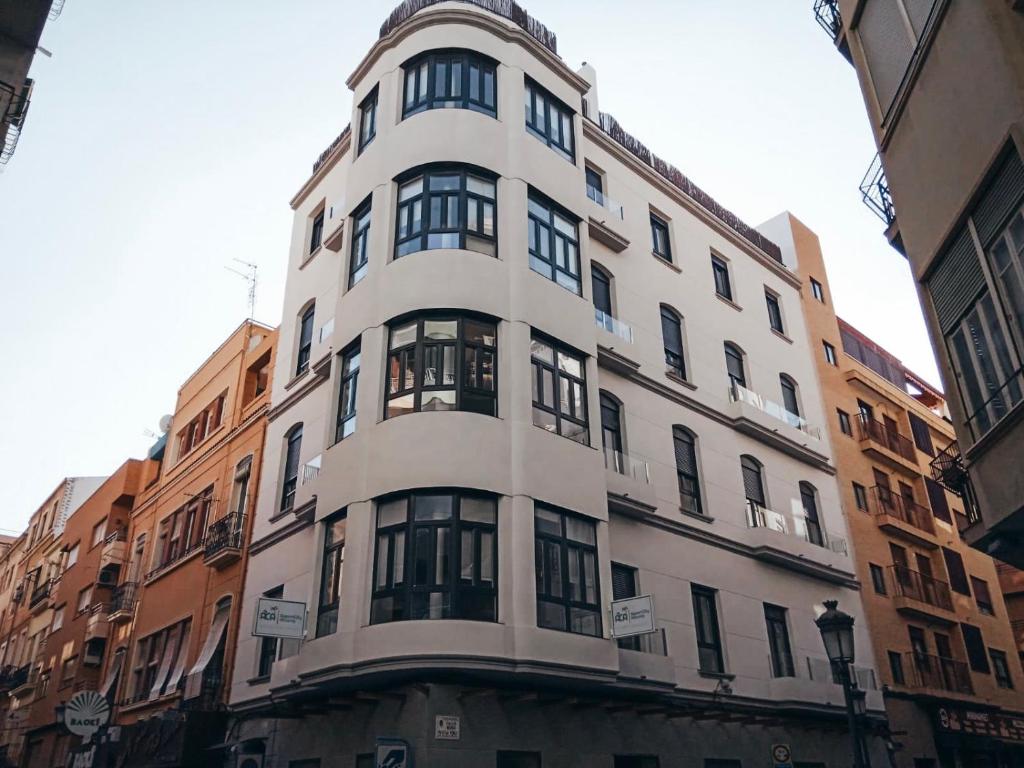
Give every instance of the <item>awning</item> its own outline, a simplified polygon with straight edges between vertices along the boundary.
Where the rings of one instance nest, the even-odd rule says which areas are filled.
[[[230,614],[231,602],[217,608],[208,634],[199,656],[195,664],[190,670],[186,678],[184,698],[188,700],[198,697],[202,691],[202,677],[225,634]]]
[[[171,628],[163,646],[160,665],[152,687],[149,693],[149,699],[154,699],[160,696],[164,690],[164,684],[170,671],[171,664],[175,657],[181,632],[181,625],[179,624]]]
[[[165,691],[169,693],[177,689],[178,684],[182,677],[184,669],[186,663],[187,649],[190,633],[191,624],[186,624],[183,629],[176,661],[173,669],[165,687]]]
[[[107,676],[100,689],[100,694],[109,700],[111,698],[110,694],[116,687],[120,672],[122,668],[126,654],[126,648],[120,648],[116,650],[108,671]]]

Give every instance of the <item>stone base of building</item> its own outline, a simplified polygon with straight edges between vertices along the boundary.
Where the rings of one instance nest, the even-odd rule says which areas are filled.
[[[837,712],[787,712],[782,708],[758,712],[725,700],[679,707],[641,701],[557,693],[431,683],[404,686],[387,690],[304,700],[300,703],[237,712],[230,726],[225,766],[313,767],[377,768],[373,756],[379,743],[407,744],[414,768],[493,768],[504,765],[541,765],[545,768],[615,768],[617,756],[656,756],[658,768],[729,768],[773,766],[773,747],[787,745],[794,765],[806,768],[847,768],[853,764],[845,716]],[[886,768],[889,764],[882,728],[876,727],[866,737],[873,768]],[[499,762],[502,752],[536,752],[541,762]],[[618,765],[648,765],[653,763],[621,761]]]

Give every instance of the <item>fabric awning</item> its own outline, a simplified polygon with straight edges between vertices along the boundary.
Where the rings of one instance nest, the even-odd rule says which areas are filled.
[[[152,687],[149,693],[149,699],[154,699],[160,696],[163,692],[164,688],[164,684],[170,671],[170,667],[178,649],[178,642],[181,632],[181,626],[180,624],[173,627],[167,636],[162,652],[160,665]]]
[[[176,661],[173,669],[164,689],[168,694],[176,689],[183,673],[186,662],[187,650],[187,646],[190,635],[190,624],[186,624],[183,629]]]
[[[231,605],[229,603],[217,608],[210,629],[196,663],[190,670],[186,678],[184,698],[188,700],[197,697],[201,694],[203,673],[209,664],[226,632],[227,624],[229,619]]]
[[[126,649],[120,648],[116,650],[110,666],[108,670],[107,676],[102,685],[100,691],[101,695],[109,699],[111,693],[116,687],[126,654]]]

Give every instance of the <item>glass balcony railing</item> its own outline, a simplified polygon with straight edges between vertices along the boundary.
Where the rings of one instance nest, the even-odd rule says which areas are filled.
[[[587,185],[587,196],[596,203],[620,220],[624,219],[624,210],[622,205],[608,197],[600,190],[595,187]]]
[[[783,406],[733,381],[730,387],[730,398],[735,402],[742,402],[800,431],[817,440],[821,440],[821,434],[819,428],[811,425],[803,418],[790,412]]]
[[[667,644],[666,640],[665,629],[663,627],[657,629],[652,633],[623,638],[618,638],[617,643],[620,649],[633,651],[661,656],[667,656]]]
[[[633,331],[631,326],[599,309],[595,308],[595,324],[599,327],[629,343],[633,343]]]
[[[769,509],[748,499],[746,509],[746,519],[748,528],[765,528],[780,534],[794,537],[839,554],[848,555],[847,543],[844,538],[826,533],[819,522],[809,519],[802,509],[802,501],[793,499],[793,508],[788,514]]]
[[[650,474],[648,461],[605,447],[604,452],[606,469],[634,479],[645,484],[650,484]]]

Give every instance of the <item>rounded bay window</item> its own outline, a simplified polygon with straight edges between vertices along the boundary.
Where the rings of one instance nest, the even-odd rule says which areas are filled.
[[[403,119],[420,112],[432,109],[455,108],[467,109],[496,117],[497,87],[497,64],[494,60],[473,51],[454,49],[445,49],[421,53],[404,63]]]

